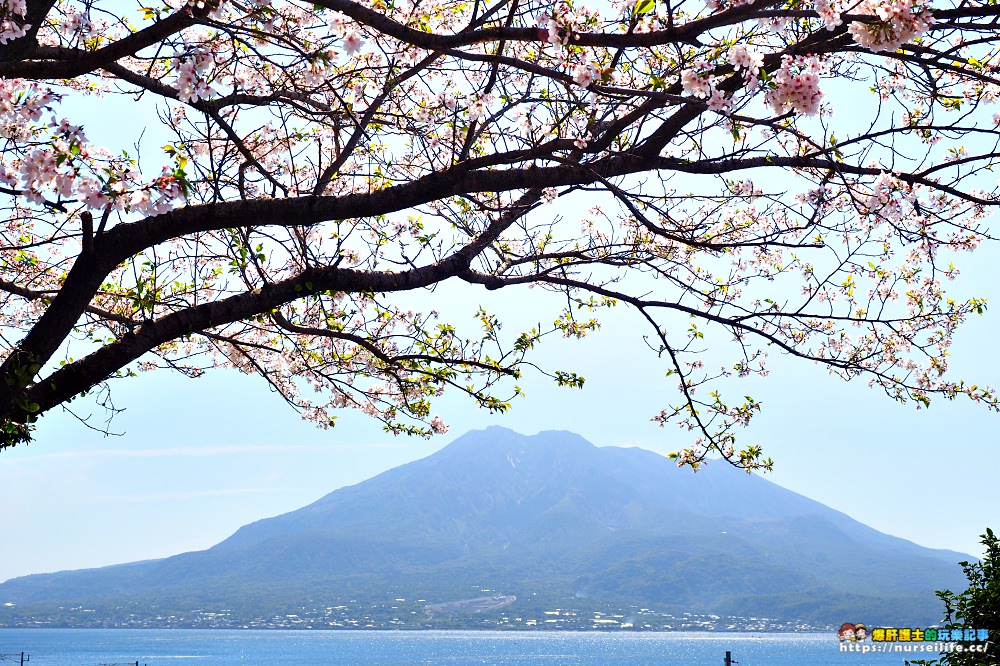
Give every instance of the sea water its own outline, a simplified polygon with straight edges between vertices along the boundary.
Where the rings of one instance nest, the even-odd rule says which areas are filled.
[[[359,631],[55,629],[0,629],[0,666],[16,665],[23,651],[32,666],[86,666],[139,664],[143,666],[272,666],[343,665],[384,666],[396,665],[597,666],[663,665],[668,666],[722,666],[727,650],[738,666],[864,666],[901,665],[907,660],[935,658],[935,653],[860,652],[859,647],[879,645],[870,642],[854,644],[857,651],[842,651],[835,632],[790,634],[665,632],[661,633],[433,631]]]

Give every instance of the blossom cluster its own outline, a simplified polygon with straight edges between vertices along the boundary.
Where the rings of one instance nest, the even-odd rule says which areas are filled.
[[[97,37],[106,33],[108,29],[107,22],[102,20],[92,20],[89,10],[80,11],[71,5],[65,7],[63,20],[55,27],[63,37],[72,40],[77,37],[88,38]]]
[[[756,72],[764,65],[764,59],[762,54],[752,47],[741,44],[737,44],[732,47],[729,52],[727,58],[727,62],[732,65],[738,70],[745,69],[751,74]]]
[[[932,258],[936,252],[938,244],[930,232],[928,214],[936,213],[937,203],[933,200],[918,200],[918,190],[891,173],[883,171],[872,184],[867,198],[859,198],[859,213],[868,216],[874,216],[889,221],[900,236],[914,243],[912,249],[918,253],[911,260],[917,263],[922,255]]]
[[[162,175],[149,184],[142,183],[123,165],[112,163],[104,167],[107,182],[85,174],[82,165],[90,156],[86,150],[80,148],[85,139],[79,127],[73,127],[72,131],[76,136],[68,144],[65,138],[57,138],[51,147],[34,149],[20,161],[16,176],[0,166],[0,181],[12,187],[19,187],[27,200],[43,204],[47,193],[53,193],[62,200],[77,200],[90,209],[101,209],[109,205],[119,210],[129,210],[149,217],[170,211],[183,196],[183,191],[177,179],[165,168]]]
[[[586,88],[597,79],[599,73],[594,65],[590,63],[581,63],[574,68],[573,73],[573,79],[575,83],[581,87]]]
[[[774,75],[775,86],[765,95],[765,102],[773,108],[775,112],[780,114],[790,110],[807,115],[814,115],[818,113],[823,95],[819,88],[820,75],[826,70],[823,62],[815,56],[795,57],[784,55],[780,69]]]
[[[877,175],[881,164],[892,164],[893,140],[862,149],[860,122],[837,128],[816,122],[773,122],[773,114],[820,114],[828,70],[857,82],[869,63],[885,60],[872,77],[881,95],[907,101],[903,127],[881,115],[870,126],[906,143],[931,111],[901,58],[856,58],[851,38],[827,34],[807,5],[770,5],[702,23],[704,6],[725,12],[754,0],[708,0],[696,11],[673,11],[667,2],[610,0],[622,15],[610,20],[565,0],[481,16],[469,3],[362,0],[351,16],[305,3],[164,0],[167,7],[201,18],[208,10],[225,12],[226,20],[186,22],[157,46],[116,61],[136,74],[125,87],[111,70],[59,84],[81,93],[163,91],[147,82],[168,81],[180,101],[161,115],[182,158],[155,178],[141,178],[137,163],[91,146],[78,125],[48,119],[56,95],[28,83],[0,81],[0,138],[8,138],[0,178],[16,210],[91,208],[154,216],[173,208],[193,186],[199,203],[323,195],[364,197],[411,182],[468,167],[469,183],[491,170],[538,168],[540,202],[576,196],[575,188],[551,184],[553,168],[580,155],[600,166],[644,143],[692,163],[691,183],[698,182],[697,161],[723,159],[721,180],[693,186],[691,195],[618,181],[617,199],[642,203],[641,215],[596,213],[579,234],[556,222],[542,236],[545,217],[559,218],[559,205],[540,209],[503,232],[487,250],[497,256],[474,266],[499,278],[543,285],[553,273],[586,281],[590,265],[648,265],[715,322],[739,312],[754,312],[734,334],[745,357],[713,370],[680,346],[676,368],[688,406],[703,410],[702,439],[679,460],[695,466],[710,449],[747,464],[726,438],[727,427],[745,425],[757,403],[731,406],[690,397],[713,378],[767,373],[752,340],[756,333],[855,373],[911,370],[924,335],[950,326],[948,307],[932,297],[938,287],[916,283],[908,267],[865,278],[858,270],[860,255],[878,260],[900,245],[918,252],[913,266],[932,260],[936,245],[971,246],[980,236],[964,226],[966,237],[944,241],[946,222],[970,220],[970,199],[930,194],[899,173]],[[463,350],[438,331],[409,328],[414,316],[359,298],[352,306],[302,293],[284,315],[303,330],[326,328],[345,337],[296,334],[264,316],[218,331],[227,364],[267,375],[304,414],[324,426],[334,410],[353,406],[396,427],[404,412],[437,433],[447,427],[426,408],[425,399],[458,378],[433,372],[440,365],[494,382],[481,341]],[[174,296],[144,296],[129,277],[101,308],[122,318],[143,317],[287,279],[314,262],[378,272],[440,259],[502,221],[521,193],[478,191],[467,198],[435,198],[386,215],[326,220],[287,240],[245,224],[246,238],[207,231],[195,242],[212,244],[220,263],[202,271],[203,246],[190,250],[188,270],[175,267]],[[929,0],[813,0],[822,21],[875,51],[892,50],[930,27]],[[44,21],[40,44],[99,49],[136,29],[127,21],[105,21],[65,1]],[[1000,100],[1000,86],[981,83],[987,67],[946,46],[948,71],[940,70],[941,99],[960,100],[963,67],[977,68],[978,101]],[[806,182],[800,195],[768,181],[728,180],[743,159],[774,171],[800,159],[791,172]],[[982,150],[968,139],[936,168],[972,170]],[[683,90],[687,122],[673,133],[650,131],[676,101]],[[836,158],[860,169],[861,153],[873,155],[863,177],[848,168],[831,180],[817,164]],[[0,17],[20,29],[26,0],[0,0]],[[898,298],[895,312],[915,318],[913,326],[885,327],[880,312]],[[217,123],[187,106],[219,95]],[[591,324],[570,318],[556,320],[562,335],[580,336]],[[315,405],[297,393],[304,377],[329,399]],[[430,45],[442,35],[464,46],[431,51],[413,31],[424,33]],[[198,350],[180,345],[154,351],[171,362]],[[671,43],[670,23],[691,39],[664,49],[638,45]],[[861,338],[841,337],[849,324],[865,329]],[[394,360],[408,356],[434,360],[410,366]],[[198,181],[190,184],[183,169],[190,158]],[[172,245],[180,257],[191,237],[179,237]],[[113,318],[91,313],[103,326],[115,327]],[[398,370],[405,381],[380,383]],[[845,255],[824,254],[826,248],[847,248]],[[926,129],[956,145],[953,135]],[[144,11],[148,22],[166,9]],[[386,30],[391,20],[409,31]],[[766,300],[778,290],[788,301]]]
[[[712,77],[708,72],[689,69],[682,71],[681,82],[683,90],[697,98],[707,99],[707,106],[710,110],[723,114],[729,111],[732,105],[732,100],[716,87]]]
[[[540,39],[550,44],[557,45],[565,44],[569,41],[570,31],[563,29],[556,18],[548,13],[542,13],[537,17],[538,35]]]
[[[210,9],[208,16],[214,20],[219,20],[223,18],[225,8],[227,3],[223,0],[163,0],[163,5],[168,8],[178,10],[187,8],[204,10],[206,7]],[[258,8],[267,4],[254,0],[251,4]]]
[[[40,87],[37,83],[24,81],[20,79],[6,79],[0,78],[0,135],[9,138],[22,135],[28,123],[37,122],[54,101],[58,101],[58,96],[54,95],[50,89]]]
[[[361,50],[365,43],[356,25],[351,22],[347,16],[339,12],[335,12],[328,24],[331,32],[341,40],[341,45],[345,53],[348,57],[352,57]]]
[[[171,66],[177,73],[177,79],[175,83],[178,93],[178,98],[183,102],[188,103],[206,99],[217,93],[211,86],[208,81],[215,64],[214,53],[208,45],[199,45],[191,47],[186,53],[175,56],[171,62]]]
[[[732,108],[733,100],[717,88],[709,64],[703,60],[698,60],[693,68],[686,69],[681,72],[681,83],[683,91],[697,98],[706,99],[708,108],[713,111],[725,114]],[[726,62],[734,67],[737,72],[742,72],[745,87],[752,92],[760,83],[760,71],[764,63],[763,54],[753,47],[737,43],[727,52]]]
[[[893,51],[924,33],[934,23],[931,11],[923,4],[923,0],[862,0],[845,7],[841,0],[816,0],[814,7],[830,31],[843,24],[842,13],[866,15],[873,18],[866,21],[853,21],[848,29],[856,43],[875,52],[884,51]]]
[[[933,23],[933,17],[930,11],[916,0],[862,0],[856,11],[877,17],[878,21],[872,23],[852,22],[848,30],[857,43],[873,51],[893,51],[903,44],[909,42],[926,31]]]
[[[0,0],[0,45],[5,45],[10,41],[23,37],[32,26],[22,21],[27,14],[26,0]],[[20,16],[20,20],[16,18]]]
[[[702,98],[709,97],[714,89],[714,85],[712,81],[711,75],[704,71],[700,71],[693,69],[685,69],[681,75],[681,82],[683,90],[695,97]]]
[[[8,164],[0,164],[0,182],[22,194],[29,202],[44,204],[53,195],[61,201],[76,200],[93,209],[102,208],[110,203],[120,209],[127,208],[145,215],[156,215],[170,210],[183,195],[182,188],[170,174],[166,173],[150,184],[141,183],[128,165],[121,164],[89,146],[82,128],[64,119],[38,125],[44,114],[54,112],[52,104],[61,98],[48,89],[16,79],[0,79],[0,135],[15,139],[22,139],[29,134],[37,140],[49,137]],[[99,178],[87,173],[103,173]]]

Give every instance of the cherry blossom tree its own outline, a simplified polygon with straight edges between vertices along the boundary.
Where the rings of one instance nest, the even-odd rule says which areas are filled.
[[[643,336],[679,393],[653,420],[691,431],[677,462],[696,466],[712,453],[748,469],[770,465],[757,446],[736,447],[734,432],[760,409],[752,397],[729,401],[718,388],[731,377],[767,373],[767,351],[813,361],[845,379],[860,377],[901,403],[964,396],[997,408],[994,392],[946,376],[948,349],[957,326],[985,303],[950,299],[942,286],[958,273],[951,259],[989,239],[984,222],[999,200],[993,167],[998,155],[1000,5],[987,0],[670,0],[310,0],[212,0],[145,7],[90,0],[0,0],[0,191],[5,209],[0,250],[3,364],[0,368],[0,449],[29,440],[38,417],[118,378],[162,367],[194,376],[219,366],[259,375],[307,418],[327,428],[342,408],[359,408],[393,431],[425,435],[446,430],[431,401],[449,389],[490,410],[507,410],[522,369],[544,365],[534,349],[549,334],[584,338],[605,307],[630,306],[650,325]],[[533,286],[562,295],[551,326],[511,333],[485,308],[471,324],[408,308],[406,292],[428,289],[449,279],[507,293]],[[112,110],[141,100],[160,109],[149,121],[171,138],[160,154],[139,158],[116,146],[94,145],[73,113],[75,98],[98,95]],[[733,352],[727,363],[706,362],[706,344],[722,338]],[[561,385],[578,386],[584,379],[571,372],[540,367]]]

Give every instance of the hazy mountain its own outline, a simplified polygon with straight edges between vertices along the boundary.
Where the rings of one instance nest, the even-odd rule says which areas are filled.
[[[524,599],[610,601],[670,609],[838,623],[862,615],[885,623],[930,624],[941,618],[934,589],[964,588],[959,553],[929,549],[878,532],[824,505],[719,463],[692,474],[654,453],[638,449],[598,448],[569,432],[544,432],[529,438],[499,427],[467,433],[436,454],[335,492],[302,509],[247,525],[211,549],[158,560],[92,570],[22,577],[0,585],[0,603],[31,604],[113,603],[118,599],[161,607],[182,603],[258,605],[315,596],[407,594],[438,602],[468,597],[470,589],[484,587]]]

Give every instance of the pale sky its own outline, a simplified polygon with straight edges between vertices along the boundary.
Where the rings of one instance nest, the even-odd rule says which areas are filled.
[[[674,381],[662,378],[666,369],[642,343],[637,318],[618,307],[600,331],[584,341],[558,339],[541,346],[539,360],[551,369],[576,370],[588,379],[583,390],[562,389],[531,375],[522,383],[527,393],[507,416],[491,416],[459,398],[441,401],[436,410],[449,422],[451,433],[429,440],[391,437],[360,413],[344,412],[335,429],[322,431],[301,420],[257,379],[223,371],[194,381],[160,371],[113,383],[114,404],[125,409],[111,424],[120,437],[102,437],[64,414],[54,413],[41,419],[34,444],[0,453],[0,529],[5,547],[0,550],[0,580],[26,574],[115,564],[211,547],[248,522],[299,508],[333,490],[436,451],[465,431],[497,423],[526,434],[552,429],[573,430],[597,445],[638,446],[664,453],[684,446],[689,435],[675,428],[660,429],[648,419],[674,398]],[[860,382],[845,383],[828,376],[821,367],[776,358],[769,378],[738,381],[736,388],[757,398],[765,407],[743,439],[764,444],[777,469],[765,478],[842,511],[876,529],[928,546],[979,554],[978,536],[987,526],[1000,527],[998,415],[965,401],[935,401],[928,411],[899,405]],[[970,322],[957,338],[952,367],[956,374],[978,383],[1000,386],[1000,354],[995,347],[996,308]],[[537,321],[545,310],[531,306],[538,290],[509,293],[446,289],[425,298],[463,303],[468,308],[502,295],[500,314],[511,323]],[[957,295],[998,296],[998,247],[985,247],[955,287]]]
[[[0,581],[26,574],[115,564],[211,547],[248,522],[299,508],[337,488],[359,482],[390,468],[431,454],[468,430],[497,424],[528,434],[554,429],[572,430],[600,446],[639,446],[663,453],[686,446],[689,434],[674,428],[660,429],[648,419],[676,400],[675,380],[663,378],[667,368],[644,346],[639,318],[620,307],[605,316],[605,327],[584,341],[554,340],[542,344],[535,359],[547,368],[580,372],[588,381],[582,390],[560,389],[547,379],[529,375],[521,382],[527,394],[508,415],[492,416],[459,398],[447,398],[434,407],[450,425],[451,433],[429,440],[394,438],[360,413],[344,412],[334,430],[322,431],[301,420],[258,379],[221,371],[193,381],[161,371],[114,383],[114,403],[124,410],[110,426],[120,437],[103,437],[65,414],[53,413],[40,420],[33,444],[0,453]],[[767,479],[842,511],[879,530],[928,546],[979,554],[979,536],[987,526],[1000,529],[999,416],[967,401],[935,401],[928,411],[896,404],[861,381],[847,384],[828,376],[822,367],[773,357],[770,378],[741,380],[733,385],[736,395],[751,394],[765,407],[742,440],[762,444],[777,466]],[[999,388],[1000,246],[993,244],[956,260],[964,275],[951,287],[956,298],[991,297],[989,313],[973,319],[957,334],[951,366],[954,376]],[[455,287],[415,297],[420,306],[456,311],[459,323],[469,323],[477,303],[491,306],[511,329],[556,317],[539,290],[499,291]],[[74,107],[84,117],[90,140],[138,134],[122,131],[123,118],[107,111],[104,100]],[[144,150],[153,154],[163,142],[152,127],[144,138]],[[133,108],[133,118],[150,117],[140,106]]]

